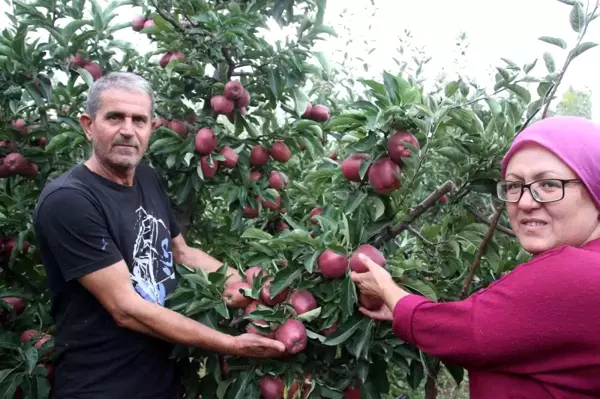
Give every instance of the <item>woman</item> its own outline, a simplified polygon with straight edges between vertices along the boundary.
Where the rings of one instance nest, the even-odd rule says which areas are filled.
[[[367,258],[363,261],[370,271],[362,274],[351,273],[361,292],[382,298],[387,306],[376,312],[360,309],[364,314],[375,319],[392,321],[394,333],[401,339],[414,345],[426,353],[438,356],[447,363],[462,366],[468,370],[471,398],[500,399],[530,398],[539,399],[583,399],[600,397],[600,127],[585,119],[573,117],[554,117],[537,122],[519,134],[503,160],[497,197],[505,201],[511,225],[522,247],[534,256],[531,260],[465,300],[447,303],[437,303],[418,295],[409,294],[393,282],[388,272]]]

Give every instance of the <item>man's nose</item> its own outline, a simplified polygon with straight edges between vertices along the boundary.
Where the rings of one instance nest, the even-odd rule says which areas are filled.
[[[129,118],[125,118],[122,125],[119,133],[123,136],[129,138],[133,137],[134,135],[134,128],[132,120]]]

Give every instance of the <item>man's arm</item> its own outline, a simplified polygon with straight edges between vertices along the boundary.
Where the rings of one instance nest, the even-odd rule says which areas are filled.
[[[181,233],[172,239],[172,247],[175,263],[181,264],[193,268],[198,268],[202,269],[208,273],[216,271],[223,266],[223,263],[210,256],[202,250],[188,246]],[[228,277],[228,284],[237,281],[241,281],[242,279],[238,271],[232,267],[228,267],[227,275]]]
[[[171,310],[145,300],[136,293],[130,281],[128,267],[121,261],[114,264],[84,276],[79,279],[82,285],[95,296],[113,317],[119,326],[155,336],[180,344],[200,347],[222,353],[241,355],[239,347],[234,337],[215,330]]]
[[[62,189],[49,195],[40,205],[35,222],[36,234],[40,245],[46,255],[55,258],[66,281],[78,281],[95,296],[120,326],[177,343],[198,346],[211,350],[235,355],[257,357],[275,357],[285,353],[285,346],[280,342],[257,335],[245,334],[235,337],[219,332],[169,309],[143,299],[133,288],[128,268],[118,248],[109,233],[105,218],[98,205],[85,194],[72,189]]]

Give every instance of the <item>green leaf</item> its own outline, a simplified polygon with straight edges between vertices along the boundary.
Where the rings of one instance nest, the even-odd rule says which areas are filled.
[[[537,38],[542,41],[550,44],[555,45],[563,49],[567,49],[567,45],[566,43],[563,39],[552,37],[547,36],[544,36]]]
[[[305,111],[309,102],[309,99],[302,89],[298,86],[295,86],[291,89],[294,95],[295,107],[295,111],[298,117],[304,114]]]
[[[250,228],[246,230],[245,230],[241,237],[242,238],[254,239],[259,240],[269,240],[273,238],[273,236],[267,232],[263,230],[255,228]]]
[[[438,298],[433,288],[432,289],[429,285],[422,281],[410,278],[407,278],[401,283],[405,286],[412,289],[429,298],[434,301],[438,301]]]
[[[26,83],[25,88],[28,93],[32,98],[38,107],[43,107],[45,104],[45,102],[35,88],[34,88],[32,83]]]
[[[91,11],[92,9],[92,14],[94,21],[94,27],[97,32],[101,32],[105,29],[102,12],[102,9],[100,5],[97,0],[90,0],[90,1],[92,5]]]
[[[304,322],[310,322],[314,320],[320,316],[323,307],[319,307],[309,311],[297,316],[297,319]]]
[[[290,266],[282,269],[276,273],[270,285],[270,292],[272,297],[276,296],[287,288],[291,286],[295,281],[301,278],[302,274],[302,269],[295,269]]]
[[[498,115],[502,113],[502,107],[501,105],[496,99],[492,98],[486,98],[486,101],[491,111],[494,115]]]
[[[421,383],[424,377],[424,369],[422,363],[418,360],[412,360],[410,366],[410,370],[407,376],[407,381],[409,385],[412,389],[417,389]]]
[[[543,56],[545,64],[547,68],[547,69],[550,73],[555,72],[556,68],[555,62],[553,57],[550,53],[546,52],[545,52]]]
[[[578,2],[574,4],[570,13],[570,22],[572,29],[576,32],[580,33],[585,25],[586,23],[586,19],[585,12],[581,4]]]
[[[449,365],[445,363],[444,364],[444,365],[447,369],[454,379],[457,385],[461,384],[464,378],[464,374],[465,370],[461,367],[453,365]]]
[[[82,68],[77,68],[76,71],[83,79],[86,84],[87,84],[88,88],[91,88],[93,84],[94,81],[92,76],[86,69]]]
[[[460,163],[464,161],[466,157],[458,148],[454,147],[444,147],[437,149],[437,152],[451,160],[456,163]]]
[[[538,59],[535,59],[532,63],[526,64],[524,67],[524,72],[527,74],[536,66]]]
[[[574,58],[586,51],[597,46],[598,44],[599,43],[591,42],[585,42],[580,44],[573,49],[571,51],[571,57]]]
[[[370,197],[373,203],[374,209],[375,210],[374,221],[376,221],[385,214],[385,205],[380,197],[374,195]]]
[[[512,84],[507,86],[508,89],[513,92],[527,103],[531,102],[531,95],[529,91],[524,87],[516,84]]]
[[[38,361],[38,349],[32,346],[28,348],[24,351],[23,356],[25,358],[27,366],[27,372],[30,373],[32,372]]]
[[[353,314],[354,310],[357,300],[356,286],[348,275],[346,277],[341,288],[340,299],[340,307],[343,313],[349,316]]]
[[[365,192],[362,192],[362,191],[355,194],[350,195],[347,200],[345,209],[345,213],[350,214],[352,214],[368,196],[369,195]]]
[[[387,95],[391,102],[395,104],[395,103],[399,102],[399,90],[398,83],[394,76],[387,72],[383,72],[384,83]]]
[[[336,346],[341,344],[348,340],[360,327],[367,324],[368,320],[366,318],[362,318],[358,320],[354,319],[348,321],[340,326],[330,335],[323,341],[324,345],[332,346]]]
[[[509,82],[512,80],[510,73],[505,69],[500,67],[496,67],[496,68],[504,80],[504,81],[508,83]]]
[[[327,77],[331,75],[331,70],[327,59],[324,53],[319,51],[312,51],[312,53],[319,61]]]
[[[445,88],[445,93],[446,97],[450,97],[456,93],[458,91],[459,87],[459,82],[457,81],[451,81]]]

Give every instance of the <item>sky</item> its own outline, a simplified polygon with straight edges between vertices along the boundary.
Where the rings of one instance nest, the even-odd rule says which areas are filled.
[[[450,78],[458,71],[483,82],[490,82],[489,72],[496,66],[503,66],[502,57],[509,58],[521,66],[538,58],[538,63],[532,73],[540,76],[546,72],[542,56],[544,52],[550,52],[554,56],[558,69],[563,65],[567,51],[538,40],[539,36],[553,36],[563,38],[571,49],[577,37],[569,23],[570,7],[556,0],[381,0],[363,0],[351,2],[347,0],[327,0],[325,23],[333,27],[339,34],[338,38],[329,38],[318,43],[317,49],[323,51],[334,65],[348,53],[348,61],[361,76],[379,79],[383,70],[397,73],[398,67],[393,57],[398,57],[397,48],[406,31],[410,31],[413,43],[419,46],[431,59],[426,69],[427,76],[434,78],[443,70]],[[600,45],[575,59],[564,77],[561,90],[566,90],[570,85],[579,90],[592,90],[593,119],[600,122],[600,77],[598,71],[600,64]],[[150,44],[144,35],[133,35],[129,28],[116,33],[118,39],[133,41],[139,49],[150,49]],[[465,32],[469,45],[466,55],[458,66],[454,63],[456,55],[456,40],[461,32]],[[600,18],[591,24],[585,40],[600,42]],[[114,22],[129,21],[139,8],[123,7]],[[285,35],[276,24],[271,24],[266,35],[271,40],[281,39]],[[9,9],[6,3],[0,2],[0,26],[6,26],[5,14]],[[101,5],[109,4],[107,0],[98,0]],[[368,71],[363,70],[363,63],[368,63]]]

